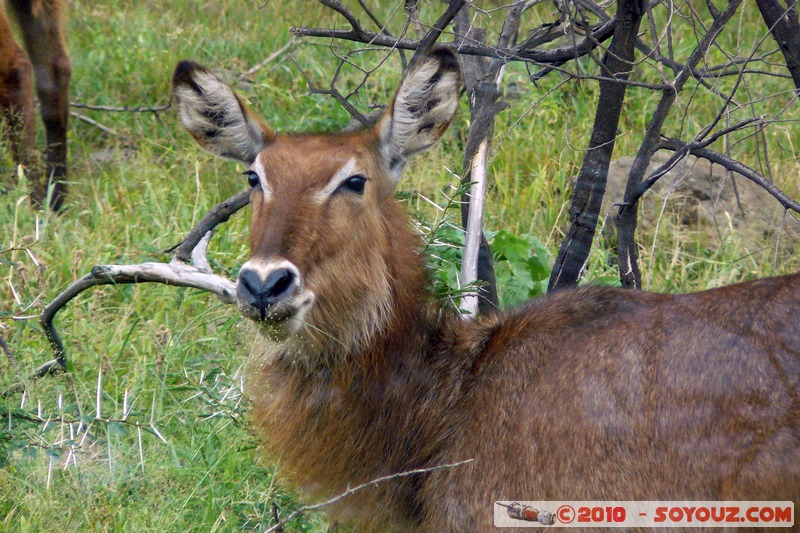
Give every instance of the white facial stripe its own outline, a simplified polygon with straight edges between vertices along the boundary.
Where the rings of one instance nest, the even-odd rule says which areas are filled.
[[[321,203],[331,196],[343,182],[354,175],[359,174],[356,159],[352,158],[337,171],[333,175],[327,185],[315,195],[318,202]]]
[[[263,194],[265,199],[269,199],[271,195],[271,191],[268,186],[266,177],[266,173],[261,160],[260,157],[256,157],[256,158],[253,164],[252,169],[257,173]]]

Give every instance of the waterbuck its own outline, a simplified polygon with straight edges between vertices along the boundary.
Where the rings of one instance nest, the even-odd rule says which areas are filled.
[[[0,5],[0,111],[7,130],[8,143],[12,158],[26,167],[32,182],[32,198],[39,203],[46,198],[49,181],[54,184],[49,206],[55,210],[60,208],[66,194],[67,158],[67,129],[69,113],[69,83],[71,72],[71,64],[66,51],[64,23],[65,0],[7,0],[5,4],[19,27],[26,50],[16,43],[6,12]],[[36,150],[33,85],[34,72],[38,99],[45,128],[47,146],[44,152],[44,165],[39,164]]]
[[[204,149],[245,163],[251,198],[250,257],[240,269],[237,286],[239,311],[258,325],[263,345],[251,373],[252,418],[261,433],[265,450],[310,498],[323,498],[384,475],[473,460],[460,466],[391,479],[342,499],[330,512],[338,519],[354,521],[361,529],[460,532],[491,530],[496,500],[799,500],[800,484],[800,275],[761,280],[695,294],[667,295],[595,286],[566,290],[535,300],[522,308],[466,321],[432,297],[419,236],[393,196],[408,158],[432,146],[443,135],[456,110],[462,79],[454,54],[438,48],[409,69],[392,102],[375,127],[350,134],[275,134],[225,85],[197,63],[181,62],[174,73],[174,93],[181,122]]]

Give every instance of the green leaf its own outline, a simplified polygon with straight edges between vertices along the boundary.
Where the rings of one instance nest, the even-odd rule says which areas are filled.
[[[516,306],[542,294],[546,291],[546,282],[551,274],[550,257],[546,248],[535,236],[527,234],[516,235],[503,229],[493,234],[491,244],[495,259],[495,268],[500,299],[503,306],[508,307]]]

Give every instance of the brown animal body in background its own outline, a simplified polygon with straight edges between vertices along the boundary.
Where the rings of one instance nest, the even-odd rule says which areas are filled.
[[[25,165],[32,183],[32,197],[37,202],[44,202],[49,182],[54,185],[50,205],[55,211],[59,209],[66,194],[67,159],[68,91],[71,68],[64,37],[64,0],[7,0],[5,4],[20,28],[25,46],[24,51],[15,40],[5,11],[0,7],[0,102],[11,154],[14,161]],[[47,146],[44,152],[43,165],[39,161],[35,138],[35,119],[33,95],[32,74],[36,82],[36,91],[45,128]]]
[[[610,288],[586,287],[542,297],[519,309],[465,321],[431,297],[419,238],[393,195],[407,158],[438,141],[456,110],[461,78],[456,57],[438,49],[410,69],[386,114],[373,129],[350,134],[278,135],[263,124],[229,88],[196,63],[182,62],[175,71],[174,90],[180,119],[196,140],[209,151],[246,162],[251,195],[250,257],[240,270],[237,288],[240,311],[258,324],[264,339],[250,381],[255,420],[267,451],[310,497],[322,498],[384,475],[473,459],[463,466],[390,480],[343,499],[331,513],[369,530],[491,531],[495,500],[800,500],[800,275],[766,279],[695,294],[665,295]]]

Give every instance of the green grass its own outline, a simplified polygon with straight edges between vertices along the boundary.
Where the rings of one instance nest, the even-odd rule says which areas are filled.
[[[257,529],[271,521],[274,505],[285,516],[299,501],[277,466],[261,461],[247,425],[247,402],[241,398],[242,371],[252,348],[253,331],[237,317],[235,310],[198,291],[149,285],[92,288],[71,303],[56,317],[73,369],[70,375],[43,379],[0,403],[0,529],[11,531],[202,531]],[[0,333],[13,350],[13,362],[0,353],[0,390],[23,377],[52,356],[35,317],[45,304],[94,265],[168,259],[161,251],[178,242],[209,208],[243,188],[240,166],[202,153],[170,113],[116,113],[74,109],[122,134],[114,137],[73,118],[70,127],[70,195],[62,216],[33,209],[26,200],[27,185],[9,170],[0,179],[11,187],[0,199]],[[139,0],[69,3],[69,42],[73,65],[72,100],[88,104],[119,106],[158,106],[168,103],[171,72],[178,59],[193,58],[232,79],[288,42],[291,25],[343,27],[343,22],[313,2],[241,2],[232,0],[200,3],[182,0],[157,5]],[[569,194],[588,142],[598,90],[593,80],[558,85],[555,75],[531,87],[521,66],[513,65],[505,76],[524,90],[498,118],[490,180],[486,228],[508,235],[533,235],[554,256],[568,222]],[[652,227],[642,228],[639,247],[649,290],[687,291],[798,269],[797,257],[784,257],[774,266],[768,242],[759,254],[742,248],[733,234],[720,246],[699,232],[665,220],[654,243]],[[323,130],[341,127],[349,120],[346,112],[329,97],[307,94],[306,82],[293,62],[283,56],[239,86],[245,98],[279,130]],[[456,180],[447,169],[460,170],[469,114],[463,101],[461,113],[439,148],[415,160],[402,184],[410,211],[434,219],[435,213],[421,195],[441,204]],[[796,159],[800,128],[791,121],[766,130],[775,182],[797,198],[800,184]],[[219,229],[209,253],[215,271],[232,278],[246,256],[247,220],[243,212]],[[631,89],[614,157],[634,154],[658,97],[642,89]],[[326,42],[300,44],[292,54],[315,84],[324,87],[337,65]],[[685,118],[680,115],[689,103],[687,90],[669,124],[670,132],[696,132],[716,114],[721,100],[700,92]],[[400,62],[395,55],[369,81],[354,102],[360,109],[388,100],[399,77]],[[615,259],[606,239],[594,246],[587,269],[587,279],[606,283],[616,279]],[[786,80],[750,80],[753,95],[779,94],[791,87]],[[758,168],[756,139],[752,138],[735,146],[734,154]],[[292,523],[292,530],[325,531],[325,515],[312,515]],[[788,98],[775,98],[737,115],[775,113]],[[339,88],[350,90],[361,78],[353,68],[343,70]],[[362,66],[375,68],[383,55],[373,51],[353,58]],[[533,289],[504,273],[504,288]],[[658,80],[656,73],[641,66],[640,79]],[[435,1],[422,13],[431,19],[440,7]],[[745,42],[763,29],[746,27]],[[387,18],[396,6],[386,4],[379,14]],[[399,31],[402,9],[395,15],[393,31]],[[593,73],[591,60],[581,66]],[[786,118],[798,118],[793,108]]]

